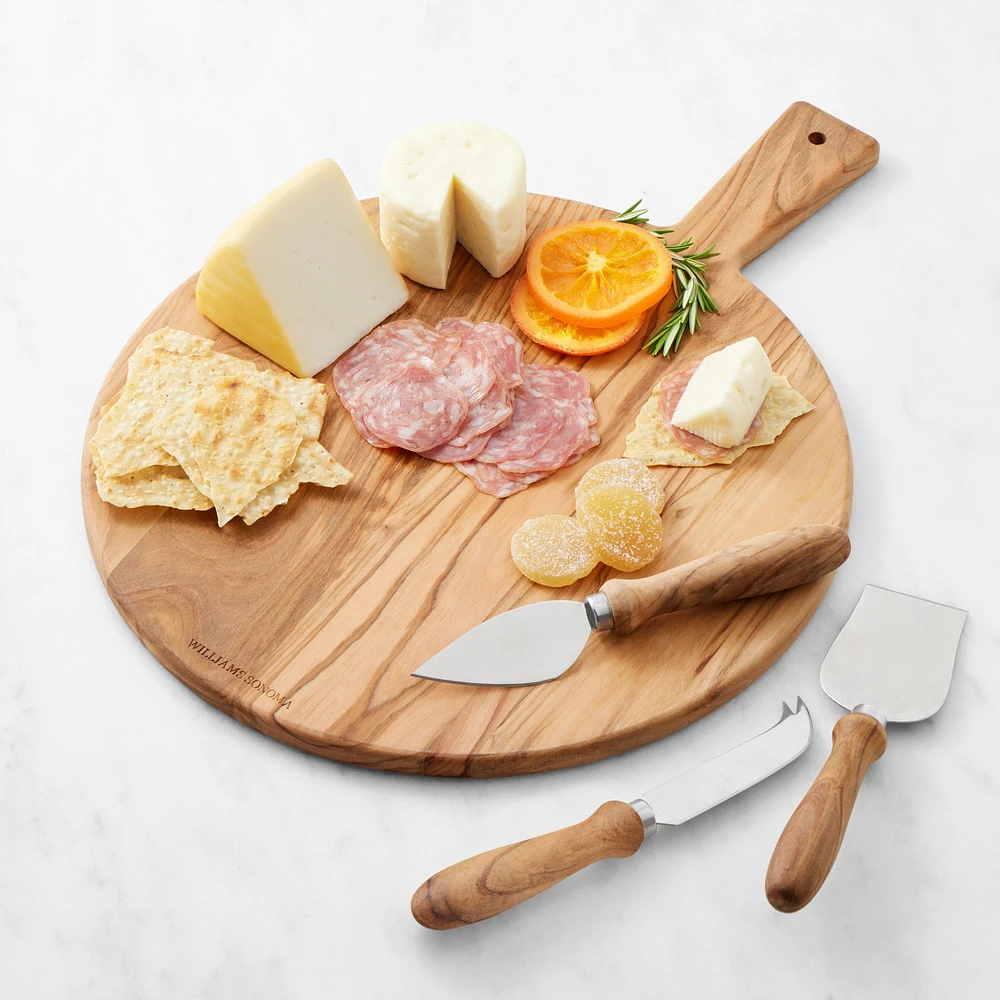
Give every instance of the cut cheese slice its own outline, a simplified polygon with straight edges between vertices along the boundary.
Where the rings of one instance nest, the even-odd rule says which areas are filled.
[[[335,360],[408,299],[407,290],[339,166],[330,159],[314,162],[245,212],[218,240],[202,269],[196,289],[197,308],[218,326],[300,377],[312,376]]]
[[[526,164],[520,147],[502,131],[467,121],[450,121],[419,127],[394,142],[385,154],[380,171],[380,235],[398,271],[427,286],[444,289],[456,239],[496,278],[512,268],[523,250],[526,231]]]
[[[741,443],[771,387],[773,376],[769,359],[763,347],[754,336],[725,347],[702,360],[683,393],[675,409],[671,422],[674,426],[690,432],[719,447],[730,448]]]

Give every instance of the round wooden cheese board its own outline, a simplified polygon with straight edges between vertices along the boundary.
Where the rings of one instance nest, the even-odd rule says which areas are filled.
[[[456,470],[395,449],[380,451],[362,441],[330,387],[329,368],[318,376],[329,386],[330,402],[321,441],[356,477],[345,489],[304,487],[281,509],[249,528],[237,518],[220,530],[213,513],[109,506],[98,499],[89,452],[84,448],[81,489],[88,536],[99,573],[122,616],[160,663],[212,705],[267,735],[310,752],[368,767],[429,775],[498,776],[568,767],[634,748],[685,726],[743,690],[780,656],[812,616],[830,583],[829,577],[782,594],[676,613],[629,635],[595,635],[574,667],[553,683],[521,688],[471,687],[413,678],[410,673],[457,636],[485,619],[520,604],[555,598],[584,598],[614,572],[602,567],[572,587],[550,591],[520,576],[508,556],[511,533],[530,516],[573,512],[573,487],[591,464],[621,454],[639,408],[673,362],[645,354],[642,334],[616,352],[592,358],[566,358],[526,343],[526,361],[569,364],[590,378],[603,442],[576,464],[503,501],[482,494]],[[849,524],[853,468],[846,426],[832,385],[804,338],[772,302],[740,274],[740,269],[877,162],[875,140],[808,104],[794,104],[675,228],[700,248],[716,240],[722,255],[709,264],[711,290],[722,311],[683,344],[679,358],[688,363],[752,333],[761,340],[777,370],[815,404],[815,410],[792,424],[774,446],[750,450],[732,466],[654,469],[667,494],[661,557],[637,576],[650,574],[756,534],[804,523]],[[494,280],[459,247],[444,292],[412,284],[410,301],[399,314],[434,322],[446,316],[465,316],[513,325],[507,301],[524,262]],[[124,347],[97,397],[86,436],[89,441],[103,405],[122,387],[128,357],[144,335],[166,325],[215,339],[217,349],[265,364],[264,359],[211,324],[194,307],[195,275],[163,300]],[[528,209],[529,237],[554,224],[615,214],[586,204],[531,194]],[[377,200],[364,205],[377,225]]]

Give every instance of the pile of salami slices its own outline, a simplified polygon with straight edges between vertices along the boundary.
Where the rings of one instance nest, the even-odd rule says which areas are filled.
[[[342,357],[333,368],[334,388],[364,439],[378,448],[399,447],[443,463],[452,463],[484,493],[504,498],[578,460],[585,451],[599,443],[597,415],[586,377],[557,365],[525,365],[519,338],[503,325],[445,318],[433,328],[415,318],[381,325]]]

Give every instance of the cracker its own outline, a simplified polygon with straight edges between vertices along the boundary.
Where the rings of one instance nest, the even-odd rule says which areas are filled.
[[[226,375],[215,378],[198,394],[190,427],[190,436],[196,463],[207,484],[207,492],[215,505],[220,527],[232,519],[266,487],[274,483],[293,462],[303,437],[292,406],[286,398],[265,388],[256,378],[243,375]]]
[[[286,503],[302,483],[312,483],[331,488],[346,484],[354,475],[335,460],[319,442],[304,439],[298,450],[291,466],[272,484],[260,492],[239,514],[248,526],[270,513],[275,507]]]
[[[285,372],[268,369],[261,371],[254,369],[257,378],[266,388],[284,397],[291,404],[302,432],[304,439],[318,440],[321,431],[327,405],[327,395],[325,386],[316,380],[298,378]]]
[[[197,489],[180,467],[155,465],[118,477],[108,477],[100,475],[96,477],[97,488],[101,499],[116,506],[132,508],[149,505],[165,506],[180,509],[206,510],[212,508],[212,501]]]
[[[207,495],[209,490],[207,481],[199,468],[191,435],[195,404],[201,392],[215,377],[236,376],[244,372],[243,361],[213,352],[207,356],[189,357],[158,350],[151,353],[146,362],[147,366],[156,371],[161,402],[153,420],[153,434],[156,440],[183,469],[198,488]]]
[[[762,426],[752,440],[716,458],[705,458],[684,447],[675,439],[668,425],[663,423],[659,415],[659,383],[638,414],[635,427],[627,436],[624,457],[636,459],[649,466],[664,465],[687,467],[698,467],[716,464],[731,464],[749,448],[770,445],[785,430],[792,420],[812,410],[813,405],[793,388],[784,376],[774,373],[772,386],[762,405],[760,413]]]
[[[118,402],[122,395],[122,389],[112,397],[112,398],[102,405],[99,411],[99,415],[102,419],[112,407]]]
[[[176,465],[177,461],[159,445],[152,433],[153,421],[159,402],[157,374],[148,364],[150,357],[159,351],[169,351],[178,356],[211,354],[212,342],[183,331],[163,328],[146,336],[140,343],[129,360],[126,384],[110,406],[102,408],[101,417],[90,444],[91,454],[99,457],[108,476],[120,476],[154,465]]]
[[[214,342],[180,330],[165,327],[146,336],[139,344],[129,360],[129,369],[131,373],[133,365],[139,363],[148,354],[157,349],[169,351],[176,354],[203,356],[213,353]]]

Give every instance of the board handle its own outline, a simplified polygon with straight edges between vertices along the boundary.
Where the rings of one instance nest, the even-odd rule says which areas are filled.
[[[773,853],[767,872],[765,886],[767,900],[780,912],[794,912],[802,908],[816,895],[830,871],[838,854],[862,781],[870,765],[883,755],[887,741],[884,725],[879,719],[856,708],[852,713],[841,718],[834,727],[832,751],[822,770],[783,830]]]
[[[481,921],[505,911],[599,860],[632,855],[637,851],[645,836],[643,821],[632,806],[620,801],[610,801],[603,804],[587,819],[573,826],[481,854],[446,868],[429,879],[413,894],[410,911],[419,923],[431,929],[444,930]]]
[[[737,543],[717,552],[645,578],[608,580],[600,590],[609,602],[614,632],[629,633],[650,619],[672,611],[767,594],[808,583],[838,568],[850,554],[850,543],[847,533],[837,526],[826,524],[812,524],[768,533]]]
[[[716,241],[726,260],[740,269],[768,249],[878,162],[880,146],[875,139],[806,102],[795,102],[782,115],[676,227],[681,236],[693,232],[697,249]]]

